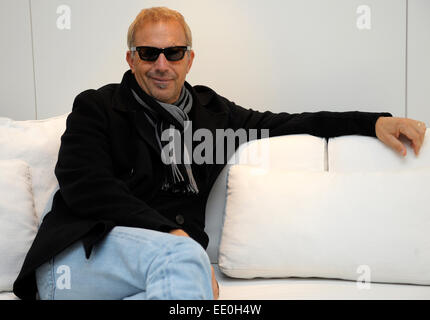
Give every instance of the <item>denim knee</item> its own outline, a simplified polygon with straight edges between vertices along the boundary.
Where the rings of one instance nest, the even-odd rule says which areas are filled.
[[[172,236],[153,261],[149,270],[147,286],[147,299],[189,299],[193,300],[198,299],[213,299],[211,276],[212,278],[209,258],[204,250],[199,243],[190,238],[181,236]]]
[[[197,242],[191,238],[185,237],[180,236],[175,243],[174,249],[173,250],[181,256],[181,260],[188,262],[193,262],[198,264],[206,268],[210,268],[210,261],[208,256],[206,252],[202,246]]]

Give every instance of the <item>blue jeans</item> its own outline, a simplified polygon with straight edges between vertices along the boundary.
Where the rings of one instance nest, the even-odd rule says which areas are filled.
[[[80,240],[35,270],[39,297],[42,300],[90,299],[94,300],[143,299],[161,299],[165,300],[178,299],[213,299],[211,280],[211,267],[209,259],[203,248],[191,238],[145,229],[125,227],[115,227],[106,237],[93,247],[90,258],[86,259],[83,246]]]

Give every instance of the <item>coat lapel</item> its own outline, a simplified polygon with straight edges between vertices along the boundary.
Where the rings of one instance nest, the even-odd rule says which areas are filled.
[[[126,115],[132,128],[137,133],[138,137],[144,141],[158,154],[160,153],[158,144],[155,137],[154,129],[148,121],[144,113],[143,109],[133,97],[131,91],[125,84],[124,76],[122,81],[117,91],[113,97],[113,109],[122,113]]]
[[[150,123],[149,123],[143,110],[138,110],[140,111],[132,112],[131,118],[132,124],[135,128],[140,138],[144,140],[157,154],[160,154],[160,150],[155,135],[155,130]]]

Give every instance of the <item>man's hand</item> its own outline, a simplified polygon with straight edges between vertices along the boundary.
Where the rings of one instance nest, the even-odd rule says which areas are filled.
[[[375,128],[376,135],[378,139],[404,156],[406,155],[406,148],[399,140],[400,135],[403,135],[411,141],[411,145],[416,155],[418,155],[424,140],[426,129],[425,123],[411,119],[406,118],[386,117],[379,117],[376,123]]]
[[[211,264],[212,276],[212,286],[214,298],[216,301],[219,297],[219,286],[217,281],[216,278],[213,266]]]
[[[212,280],[212,288],[215,301],[216,300],[219,298],[219,286],[217,281],[216,278],[213,266],[211,264]],[[189,237],[189,236],[184,230],[180,229],[175,229],[173,230],[172,230],[168,233],[178,236],[184,236]]]
[[[189,236],[184,230],[180,229],[174,229],[172,230],[168,233],[178,236],[182,236],[189,237]]]

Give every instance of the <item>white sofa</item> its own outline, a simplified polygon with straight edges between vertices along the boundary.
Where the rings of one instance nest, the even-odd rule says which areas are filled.
[[[291,135],[255,141],[242,145],[220,175],[211,192],[206,209],[206,230],[210,238],[207,251],[216,271],[220,287],[220,299],[430,299],[430,225],[430,208],[425,195],[430,176],[430,149],[427,137],[418,158],[408,146],[408,155],[403,159],[373,137],[345,136],[327,140],[309,135]],[[65,128],[67,114],[44,120],[16,121],[0,117],[0,250],[2,257],[0,264],[0,299],[17,299],[10,290],[43,215],[50,210],[53,196],[58,187],[54,171],[61,136]]]

